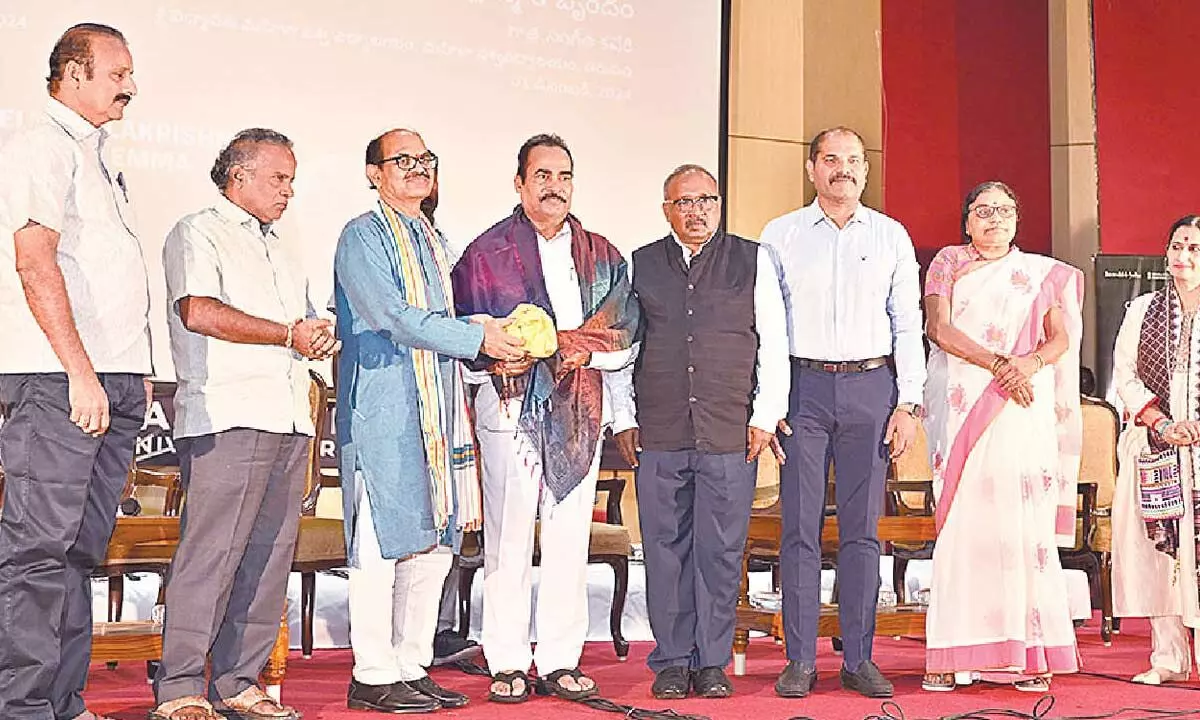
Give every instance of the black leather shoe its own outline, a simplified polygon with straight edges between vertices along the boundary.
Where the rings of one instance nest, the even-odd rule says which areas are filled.
[[[779,676],[775,685],[775,691],[780,697],[791,698],[803,698],[810,694],[815,684],[817,675],[815,667],[806,667],[797,661],[789,661],[783,672]]]
[[[450,630],[443,630],[436,634],[433,641],[433,656],[432,665],[439,666],[454,663],[458,661],[467,659],[480,654],[482,649],[478,644],[461,636],[457,632]]]
[[[352,679],[348,690],[347,707],[353,710],[368,710],[393,714],[424,713],[434,712],[442,707],[437,700],[409,687],[406,683],[397,683],[386,685],[368,685]]]
[[[841,686],[870,698],[889,698],[893,696],[894,692],[893,684],[884,677],[873,661],[868,660],[862,662],[855,672],[850,672],[843,666],[840,672]]]
[[[706,698],[723,698],[730,697],[733,693],[733,685],[721,667],[712,666],[699,669],[693,673],[692,680],[693,689],[698,696]]]
[[[427,675],[417,680],[407,681],[409,687],[421,693],[438,701],[443,708],[451,709],[465,706],[468,702],[468,697],[464,694],[441,687]]]
[[[662,669],[657,673],[651,689],[655,698],[664,700],[685,698],[688,694],[691,680],[688,668],[679,666],[673,666]]]

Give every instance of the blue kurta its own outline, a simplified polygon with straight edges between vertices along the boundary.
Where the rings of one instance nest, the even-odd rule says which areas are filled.
[[[421,429],[416,380],[410,355],[411,347],[437,351],[447,399],[454,397],[451,380],[457,359],[475,359],[483,342],[483,326],[447,316],[446,289],[436,269],[429,242],[445,243],[444,237],[429,238],[422,223],[398,214],[416,245],[428,289],[429,309],[415,308],[406,302],[396,243],[379,212],[369,212],[350,221],[341,233],[336,252],[334,293],[338,338],[344,343],[338,359],[336,429],[343,495],[346,541],[350,559],[358,556],[354,545],[360,477],[365,482],[380,548],[385,558],[400,558],[450,540],[456,520],[452,517],[446,533],[439,533],[434,524],[429,475]],[[452,427],[444,428],[447,438],[452,437]]]

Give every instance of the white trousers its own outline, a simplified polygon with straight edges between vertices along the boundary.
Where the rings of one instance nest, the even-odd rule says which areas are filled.
[[[515,429],[521,406],[520,398],[508,401],[503,409],[490,382],[482,386],[476,398],[477,429],[482,465],[484,513],[484,571],[482,645],[491,672],[528,671],[533,662],[541,675],[578,666],[588,628],[587,585],[587,557],[600,454],[598,444],[591,466],[582,482],[558,504],[548,490],[543,490],[540,462],[517,437]],[[540,508],[540,576],[535,611],[532,607],[532,552]],[[530,614],[537,637],[536,653],[530,650]]]
[[[1192,666],[1192,645],[1197,644],[1197,656],[1200,657],[1200,633],[1196,633],[1194,638],[1191,629],[1185,626],[1180,616],[1159,616],[1150,618],[1152,641],[1151,667],[1167,670],[1176,673],[1190,673]]]
[[[436,630],[443,583],[453,558],[451,548],[443,547],[398,561],[382,557],[365,488],[359,499],[356,544],[358,567],[349,569],[349,604],[350,638],[354,659],[353,676],[360,684],[383,685],[419,679],[426,675],[425,668],[432,664],[432,644]]]

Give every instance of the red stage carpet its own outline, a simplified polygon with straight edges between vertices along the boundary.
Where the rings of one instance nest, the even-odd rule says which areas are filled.
[[[733,679],[737,695],[727,700],[690,700],[668,703],[655,700],[648,694],[652,677],[643,662],[652,645],[636,642],[626,663],[617,662],[610,643],[589,643],[582,663],[598,680],[604,695],[618,703],[704,715],[714,720],[752,717],[758,720],[783,720],[801,715],[817,719],[858,719],[880,711],[880,702],[841,690],[836,677],[841,658],[833,654],[828,640],[821,640],[818,683],[814,695],[802,700],[783,700],[774,695],[773,682],[784,664],[782,649],[768,640],[755,640],[750,646],[747,676]],[[877,638],[875,660],[896,686],[896,699],[908,719],[938,717],[983,708],[1007,708],[1029,713],[1039,696],[1000,686],[978,684],[948,693],[930,693],[920,690],[924,647],[919,640]],[[1053,681],[1054,708],[1046,717],[1097,715],[1125,707],[1180,709],[1200,707],[1200,694],[1183,688],[1200,688],[1195,681],[1180,687],[1153,688],[1086,676],[1060,676]],[[318,650],[310,661],[293,654],[283,689],[284,700],[300,709],[308,720],[344,720],[386,716],[346,710],[345,697],[351,664],[349,650]],[[436,713],[461,719],[506,718],[552,719],[593,717],[598,720],[621,717],[551,698],[535,697],[522,705],[504,706],[486,702],[487,679],[468,676],[456,671],[434,671],[437,682],[470,694],[471,704],[460,710]],[[143,720],[152,704],[152,694],[145,680],[144,663],[128,663],[111,672],[102,665],[93,666],[87,695],[91,708],[122,720]],[[1145,621],[1126,621],[1112,648],[1103,647],[1094,621],[1077,632],[1085,671],[1129,677],[1148,665],[1149,629]]]

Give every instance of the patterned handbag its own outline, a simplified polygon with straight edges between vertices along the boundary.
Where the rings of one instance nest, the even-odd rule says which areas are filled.
[[[1144,521],[1168,521],[1181,519],[1185,513],[1185,508],[1177,450],[1172,447],[1158,452],[1148,450],[1141,453],[1137,459],[1137,468],[1140,490],[1140,502]]]

